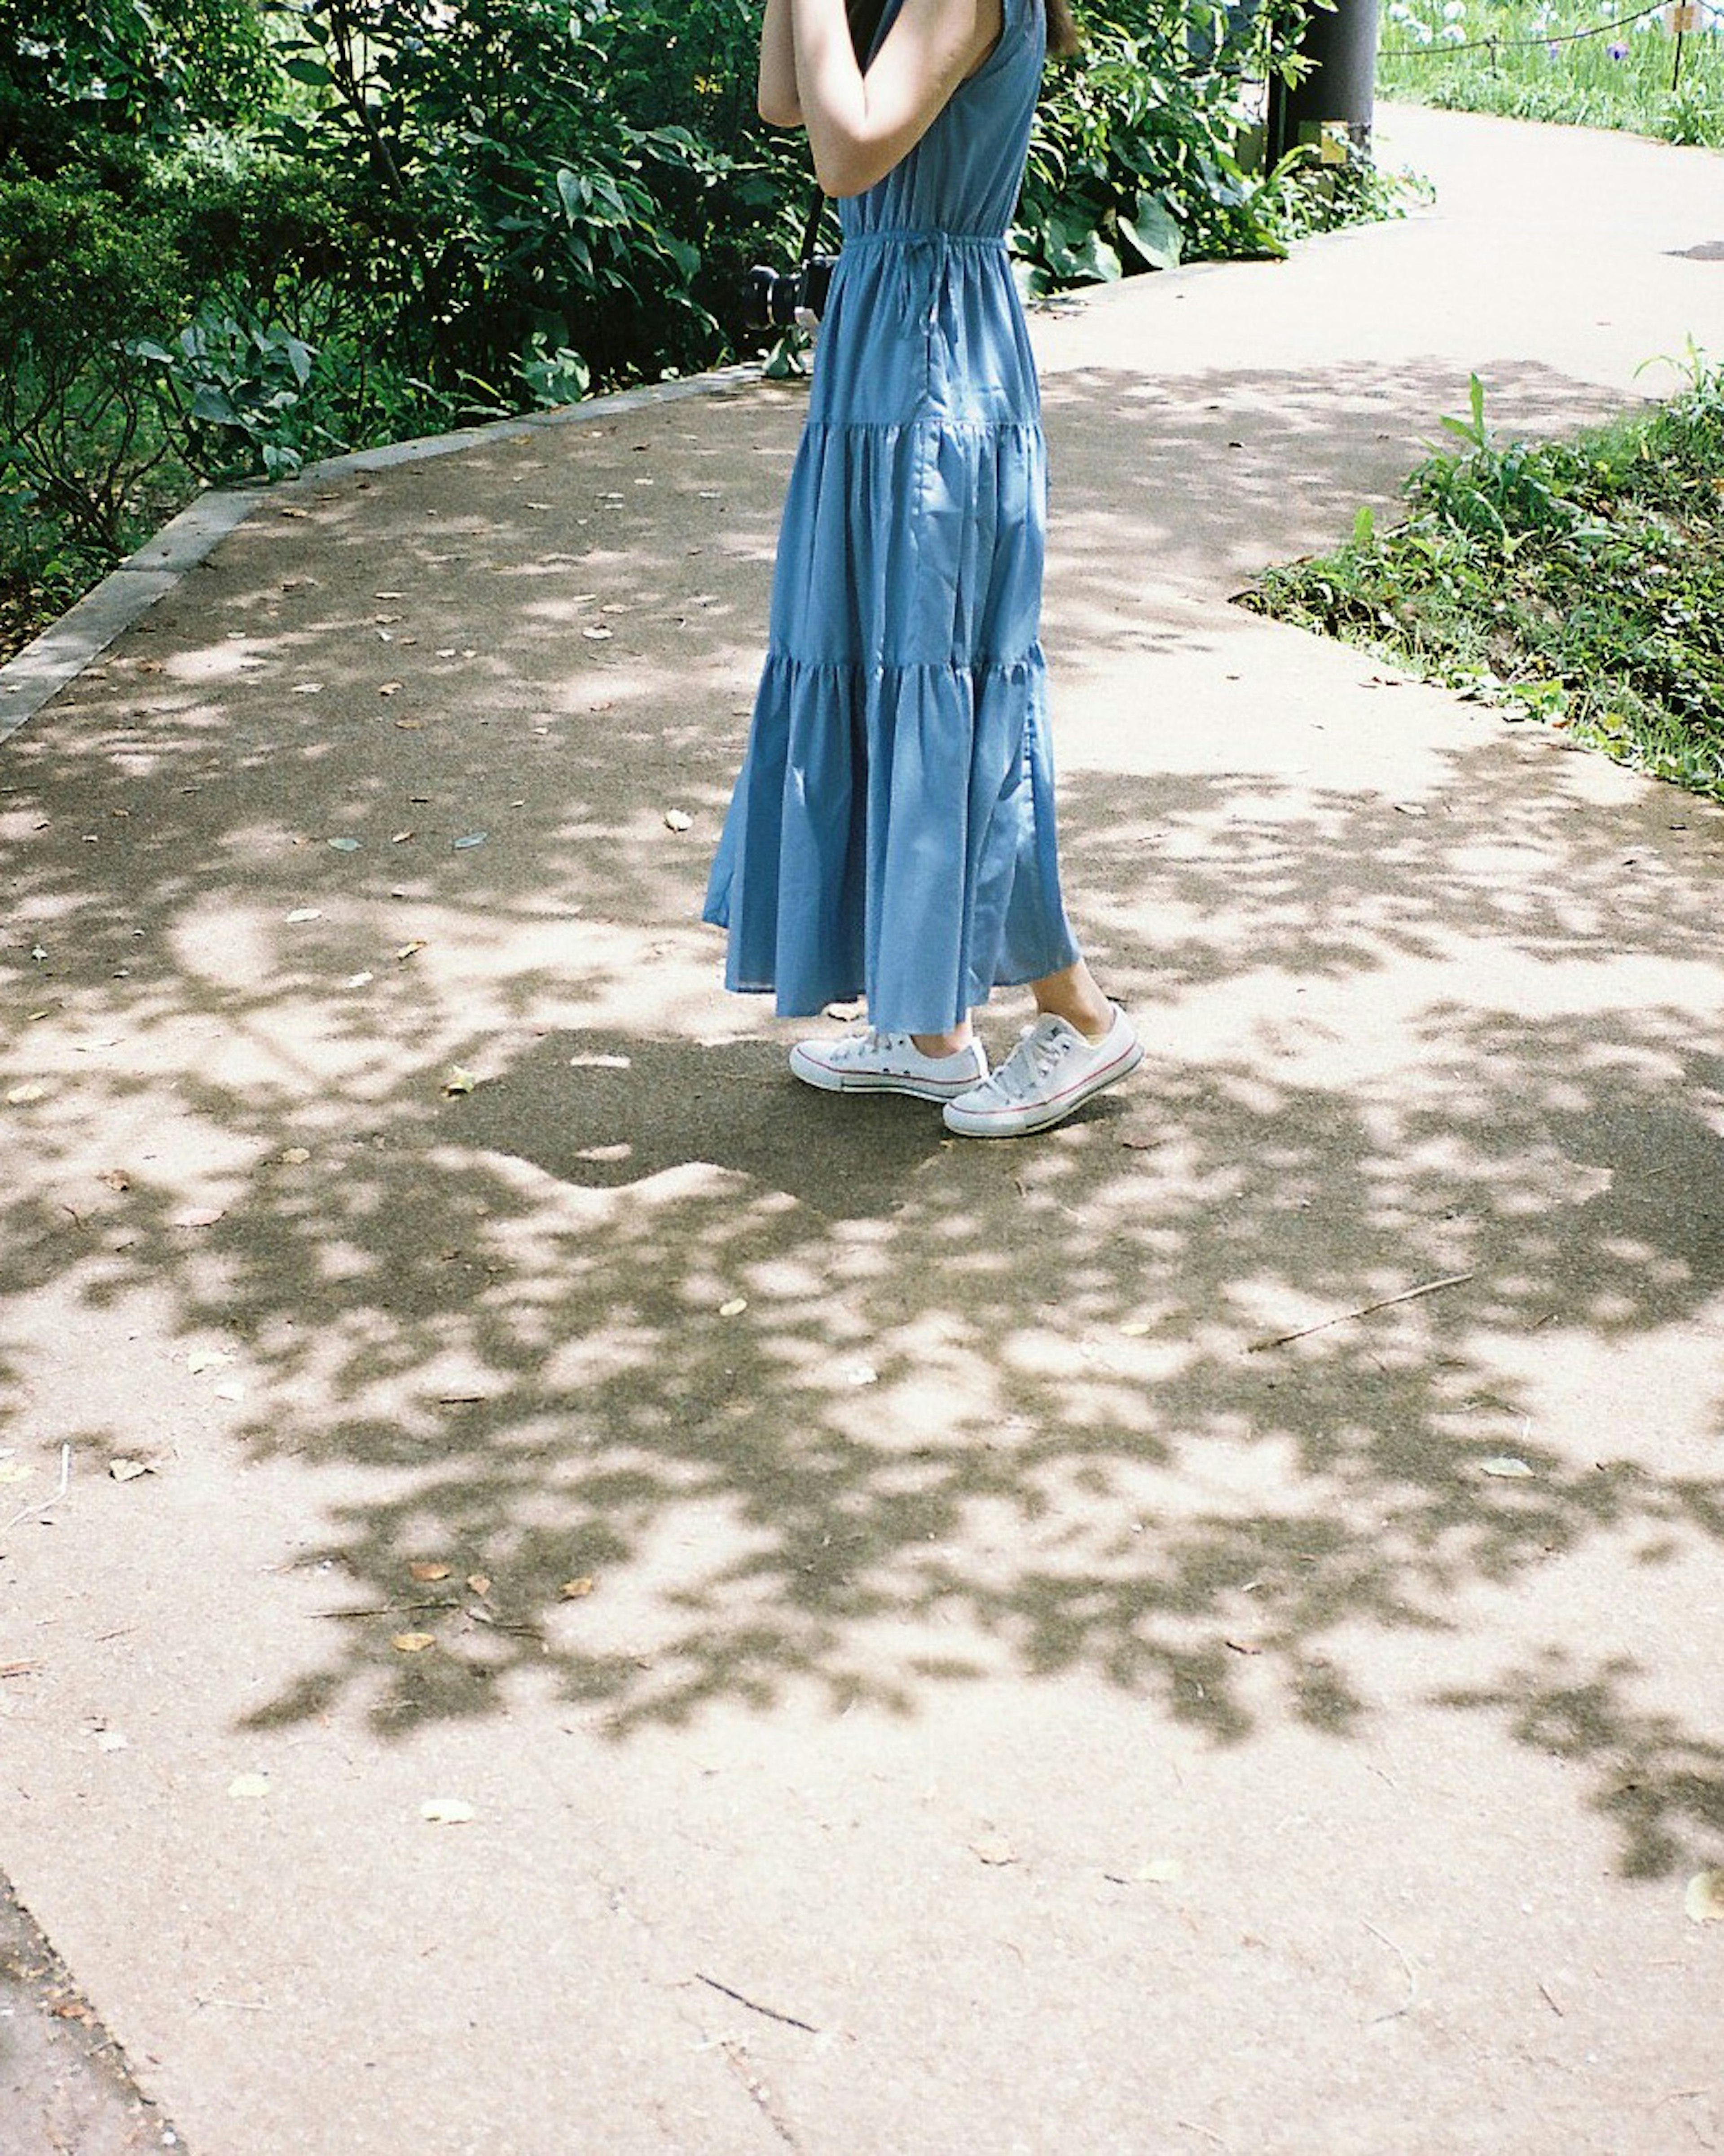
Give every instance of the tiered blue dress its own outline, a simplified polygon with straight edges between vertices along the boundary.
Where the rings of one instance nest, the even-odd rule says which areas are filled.
[[[1060,894],[1040,623],[1047,467],[1035,370],[1004,242],[1022,177],[1046,47],[1042,0],[1004,0],[1002,39],[908,155],[870,191],[842,203],[844,241],[818,340],[808,416],[793,467],[777,554],[767,649],[747,751],[711,873],[704,918],[728,931],[727,987],[775,994],[780,1016],[808,1015],[861,994],[879,1030],[944,1033],[998,986],[1022,983],[1074,964],[1078,955]]]

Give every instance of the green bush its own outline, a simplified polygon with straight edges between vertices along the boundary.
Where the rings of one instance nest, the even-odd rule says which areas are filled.
[[[121,551],[130,511],[149,474],[173,452],[157,409],[152,367],[139,346],[181,304],[178,264],[170,234],[158,218],[135,212],[121,216],[117,198],[101,192],[28,177],[0,181],[0,469],[8,488],[59,522],[77,544],[110,556]]]

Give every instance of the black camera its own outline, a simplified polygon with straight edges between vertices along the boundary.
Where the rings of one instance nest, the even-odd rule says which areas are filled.
[[[748,270],[744,291],[744,317],[748,328],[757,331],[782,330],[799,322],[805,327],[822,317],[836,257],[829,254],[809,254],[796,269],[786,271],[757,264]]]

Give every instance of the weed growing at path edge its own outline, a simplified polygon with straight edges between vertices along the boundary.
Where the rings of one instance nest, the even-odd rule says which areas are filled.
[[[1677,397],[1564,444],[1494,443],[1485,428],[1483,387],[1475,376],[1470,415],[1443,422],[1460,446],[1439,450],[1407,481],[1412,515],[1398,527],[1379,531],[1368,508],[1359,511],[1352,541],[1331,555],[1272,569],[1240,601],[1254,610],[1361,645],[1441,683],[1486,694],[1603,749],[1620,762],[1724,800],[1724,375],[1690,357],[1688,387]]]

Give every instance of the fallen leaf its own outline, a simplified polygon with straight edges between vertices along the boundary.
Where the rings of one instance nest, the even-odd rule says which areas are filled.
[[[214,1225],[224,1217],[223,1208],[203,1206],[185,1209],[172,1217],[169,1225],[178,1229],[196,1229]]]
[[[615,633],[603,624],[586,627],[582,632],[584,638],[589,640],[610,640]]]
[[[452,1070],[442,1088],[444,1097],[458,1097],[471,1094],[477,1087],[479,1080],[470,1072],[459,1066]]]
[[[559,1598],[565,1601],[585,1599],[594,1592],[595,1580],[591,1576],[582,1576],[565,1582],[559,1589]]]
[[[393,1635],[391,1641],[392,1647],[403,1654],[414,1655],[423,1652],[435,1644],[434,1635],[427,1633],[408,1631]]]
[[[672,809],[665,811],[663,819],[665,828],[675,833],[688,832],[692,828],[692,819],[687,813],[679,809]]]
[[[128,1192],[131,1187],[131,1176],[124,1169],[115,1168],[102,1173],[98,1179],[109,1188],[119,1194]]]
[[[1122,1337],[1136,1338],[1147,1337],[1153,1329],[1149,1321],[1134,1320],[1122,1323],[1118,1329]]]
[[[466,1584],[469,1589],[475,1595],[483,1598],[489,1595],[492,1582],[489,1576],[480,1573],[468,1575]]]
[[[875,1367],[865,1363],[858,1363],[845,1366],[841,1373],[845,1383],[853,1387],[859,1388],[871,1385],[878,1382],[879,1373]]]
[[[228,1786],[227,1794],[230,1799],[252,1800],[264,1799],[270,1794],[271,1786],[269,1776],[261,1774],[244,1774],[234,1778]]]
[[[410,1574],[414,1580],[424,1583],[434,1583],[450,1577],[452,1568],[447,1563],[428,1561],[416,1561],[409,1565]]]
[[[420,1817],[428,1823],[449,1825],[469,1823],[477,1817],[475,1807],[463,1799],[440,1797],[426,1799],[420,1807]]]
[[[458,836],[452,843],[452,850],[466,850],[478,847],[486,843],[489,834],[483,830],[477,830]]]
[[[393,834],[390,844],[398,845],[412,841],[417,835],[416,830],[411,827]]]
[[[88,2025],[94,2025],[95,2015],[88,2005],[80,2000],[62,2000],[54,2004],[49,2010],[55,2018],[74,2021]]]
[[[118,1457],[110,1461],[109,1470],[110,1476],[117,1481],[126,1482],[155,1471],[149,1464],[128,1457]]]
[[[1154,1149],[1161,1142],[1157,1136],[1145,1132],[1128,1132],[1121,1134],[1118,1143],[1125,1149],[1137,1150]]]
[[[403,685],[400,680],[393,680],[378,685],[377,694],[383,697],[392,696],[398,693]]]
[[[292,685],[290,692],[297,695],[316,695],[322,692],[323,685],[321,682],[312,681],[306,681]]]
[[[631,1067],[631,1060],[628,1055],[608,1054],[576,1055],[569,1059],[569,1067],[624,1070]]]
[[[1137,1869],[1130,1876],[1133,1883],[1159,1884],[1174,1884],[1183,1878],[1183,1868],[1179,1860],[1173,1858],[1162,1858],[1152,1861]]]
[[[357,839],[349,836],[336,836],[329,839],[326,843],[332,850],[345,852],[355,852],[361,850],[362,842]]]
[[[1713,1869],[1698,1873],[1689,1881],[1685,1897],[1685,1912],[1689,1919],[1697,1923],[1724,1921],[1724,1870]]]
[[[720,1306],[718,1314],[722,1317],[730,1318],[741,1314],[748,1307],[747,1297],[737,1296],[730,1299]]]
[[[422,718],[413,717],[401,717],[395,720],[394,724],[397,730],[406,731],[423,731],[425,722]]]
[[[281,1163],[290,1165],[300,1165],[308,1163],[311,1157],[308,1148],[298,1145],[284,1150],[279,1157]]]
[[[364,970],[349,977],[342,982],[341,985],[345,989],[354,990],[370,983],[375,977],[370,970]]]
[[[25,1105],[43,1100],[49,1096],[50,1087],[44,1081],[29,1081],[13,1087],[8,1092],[7,1100],[9,1105]]]
[[[1263,1651],[1260,1646],[1229,1637],[1224,1640],[1224,1645],[1230,1650],[1243,1656],[1259,1656]]]
[[[994,1866],[1006,1866],[1017,1862],[1016,1851],[1003,1836],[989,1835],[971,1844],[972,1851],[983,1864]]]
[[[1485,1459],[1479,1463],[1480,1471],[1485,1475],[1501,1479],[1527,1479],[1532,1477],[1535,1471],[1524,1460],[1516,1456],[1501,1455]]]
[[[286,916],[287,922],[293,925],[300,925],[316,921],[323,917],[321,910],[310,907],[303,907],[292,910]]]
[[[398,962],[404,962],[427,947],[426,939],[416,938],[397,949],[394,955]]]

